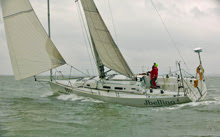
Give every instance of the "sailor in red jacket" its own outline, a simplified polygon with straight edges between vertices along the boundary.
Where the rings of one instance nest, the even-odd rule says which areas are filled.
[[[158,74],[158,67],[157,69],[158,65],[159,64],[155,63],[154,64],[152,67],[151,76],[150,74],[151,79],[150,84],[151,84],[151,88],[157,88],[157,86],[155,81],[157,80]]]

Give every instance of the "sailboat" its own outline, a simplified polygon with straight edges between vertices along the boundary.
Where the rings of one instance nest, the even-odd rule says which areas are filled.
[[[175,76],[171,75],[159,76],[157,82],[158,88],[154,89],[150,88],[150,76],[143,74],[139,74],[137,75],[133,73],[119,49],[112,37],[99,12],[94,1],[92,0],[80,0],[84,11],[96,64],[98,72],[98,76],[86,77],[76,79],[60,80],[50,77],[53,79],[47,81],[55,94],[74,94],[112,103],[117,103],[123,105],[142,107],[166,106],[203,100],[206,96],[207,92],[201,58],[200,55],[203,49],[199,48],[194,50],[199,56],[200,62],[200,66],[197,68],[199,76],[193,77],[188,77],[184,76],[179,62],[179,73]],[[3,13],[3,17],[5,28],[9,52],[14,73],[16,80],[26,79],[66,64],[66,62],[59,52],[42,26],[31,5],[29,0],[1,0]],[[109,71],[115,71],[118,74],[108,74]],[[105,72],[105,68],[109,68],[111,70]]]

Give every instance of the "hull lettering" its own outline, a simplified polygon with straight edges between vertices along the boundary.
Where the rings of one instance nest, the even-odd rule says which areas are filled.
[[[177,103],[174,101],[169,101],[159,100],[153,101],[145,100],[144,106],[145,105],[149,106],[158,105],[173,105]]]

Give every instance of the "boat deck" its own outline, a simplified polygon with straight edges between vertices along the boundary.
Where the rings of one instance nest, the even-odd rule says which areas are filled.
[[[79,91],[83,93],[96,95],[103,96],[113,97],[128,98],[166,98],[175,97],[177,96],[177,92],[165,90],[162,91],[165,93],[161,94],[161,91],[163,89],[152,89],[153,91],[151,94],[150,89],[146,89],[146,92],[129,92],[117,90],[101,90],[88,88],[82,87],[76,87],[72,85],[69,82],[61,80],[60,81],[56,81],[56,83],[64,86],[69,88],[69,90],[75,90]],[[180,96],[184,96],[185,95],[181,92],[180,91]],[[75,81],[76,80],[72,80],[71,83],[74,83]]]

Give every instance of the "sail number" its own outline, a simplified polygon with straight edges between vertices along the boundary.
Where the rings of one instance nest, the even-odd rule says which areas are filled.
[[[69,93],[73,92],[71,89],[67,88],[65,88],[65,91]]]

